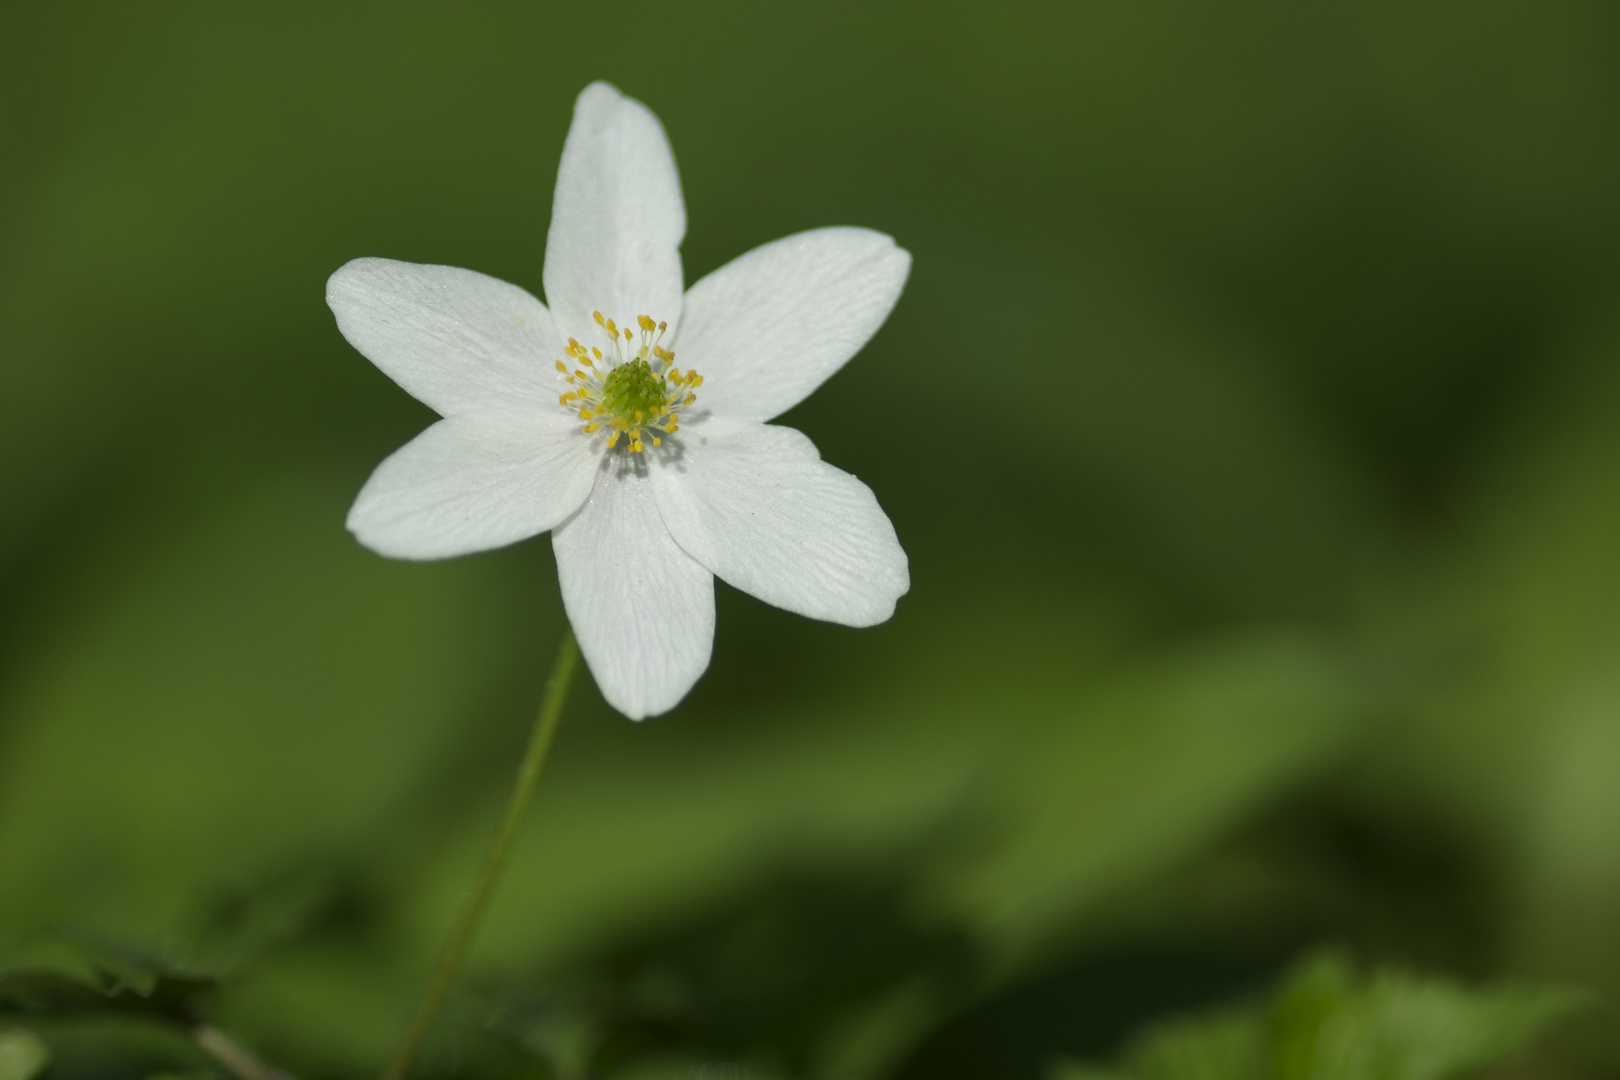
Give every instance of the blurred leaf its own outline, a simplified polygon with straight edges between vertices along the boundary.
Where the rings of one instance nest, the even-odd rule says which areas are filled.
[[[639,1062],[632,1066],[608,1074],[610,1080],[786,1080],[782,1073],[753,1064],[678,1056],[673,1055],[664,1059]]]
[[[0,1029],[0,1080],[32,1080],[42,1072],[50,1061],[50,1051],[43,1042],[26,1029]]]
[[[1310,777],[1342,751],[1363,706],[1364,692],[1342,652],[1308,635],[1277,632],[1229,635],[1160,654],[1093,681],[1093,692],[1057,707],[1025,729],[1025,739],[1009,739],[1003,789],[1005,834],[947,870],[944,893],[1008,957],[1035,958],[1090,907],[1147,878],[1236,826],[1248,814]],[[996,715],[987,702],[982,716]]]
[[[107,1014],[138,1015],[184,1025],[194,1023],[197,1017],[196,1000],[216,987],[212,980],[164,974],[152,974],[145,990],[139,990],[113,976],[99,986],[62,973],[47,971],[0,971],[0,1014],[9,1013],[56,1017]]]
[[[1267,1049],[1264,1029],[1251,1012],[1234,1011],[1209,1015],[1196,1022],[1169,1023],[1146,1034],[1130,1054],[1130,1072],[1138,1080],[1261,1080],[1266,1074]]]
[[[1419,975],[1396,968],[1384,968],[1358,980],[1343,959],[1328,955],[1305,964],[1283,991],[1273,1018],[1278,1080],[1440,1080],[1490,1066],[1528,1047],[1553,1024],[1568,1017],[1582,1003],[1582,996],[1568,991],[1497,987],[1468,988],[1446,979]]]
[[[1185,1017],[1153,1025],[1133,1038],[1115,1073],[1082,1063],[1064,1063],[1053,1071],[1054,1080],[1079,1080],[1117,1076],[1124,1080],[1435,1080],[1471,1074],[1522,1051],[1581,1004],[1584,996],[1567,991],[1505,987],[1468,988],[1451,981],[1387,966],[1361,976],[1343,956],[1327,952],[1301,963],[1278,989],[1269,1008],[1258,1003]]]
[[[1320,1030],[1354,992],[1355,975],[1349,963],[1336,954],[1326,954],[1316,960],[1303,965],[1281,991],[1273,1009],[1271,1030],[1275,1074],[1279,1080],[1311,1080],[1315,1066],[1316,1044]]]
[[[1130,1074],[1111,1068],[1090,1063],[1059,1060],[1052,1064],[1047,1073],[1047,1080],[1131,1080]]]

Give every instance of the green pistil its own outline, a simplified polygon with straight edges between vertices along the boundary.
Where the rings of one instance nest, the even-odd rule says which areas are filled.
[[[666,386],[664,378],[654,374],[646,360],[635,360],[616,367],[608,375],[603,384],[601,411],[611,417],[631,424],[648,422],[666,403]],[[638,412],[642,415],[639,422],[635,416]]]

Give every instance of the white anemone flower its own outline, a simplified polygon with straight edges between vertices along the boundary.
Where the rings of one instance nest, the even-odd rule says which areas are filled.
[[[856,628],[884,622],[909,586],[908,562],[890,522],[866,484],[822,461],[806,435],[767,422],[805,398],[858,351],[885,320],[906,281],[911,257],[883,233],[844,227],[814,230],[763,245],[708,275],[684,292],[680,253],[686,217],[674,159],[661,124],[647,108],[603,82],[580,94],[561,158],[542,277],[549,307],[521,288],[469,270],[372,258],[355,259],[331,275],[326,296],[344,338],[400,386],[444,417],[380,464],[357,497],[346,524],[364,545],[386,556],[423,561],[496,548],[551,530],[564,607],[605,700],[634,720],[670,710],[687,693],[709,664],[715,621],[713,576],[780,608]]]

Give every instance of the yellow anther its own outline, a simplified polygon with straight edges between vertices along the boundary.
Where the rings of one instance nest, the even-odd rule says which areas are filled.
[[[603,348],[583,346],[576,338],[568,337],[567,356],[581,365],[556,361],[556,366],[572,389],[558,398],[560,403],[578,415],[584,434],[603,433],[609,450],[622,445],[632,452],[644,452],[646,438],[661,448],[661,435],[676,432],[678,416],[673,409],[694,403],[697,396],[687,390],[701,384],[701,377],[692,371],[683,372],[674,366],[675,353],[660,344],[668,325],[642,313],[633,317],[642,337],[626,325],[621,342],[617,321],[595,310],[592,317],[611,339],[605,356]]]

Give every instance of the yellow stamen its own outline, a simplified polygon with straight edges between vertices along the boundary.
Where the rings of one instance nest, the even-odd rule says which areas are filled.
[[[656,447],[662,447],[662,434],[671,434],[678,430],[676,409],[692,405],[697,395],[689,391],[703,383],[697,372],[675,368],[675,353],[661,344],[669,325],[643,313],[634,316],[634,328],[624,327],[621,341],[616,320],[594,310],[591,316],[611,340],[605,355],[602,347],[588,347],[571,337],[567,339],[566,356],[580,367],[560,360],[555,364],[571,389],[559,397],[559,403],[578,415],[584,435],[604,434],[604,444],[611,450],[623,445],[629,452],[644,453],[647,439]]]

